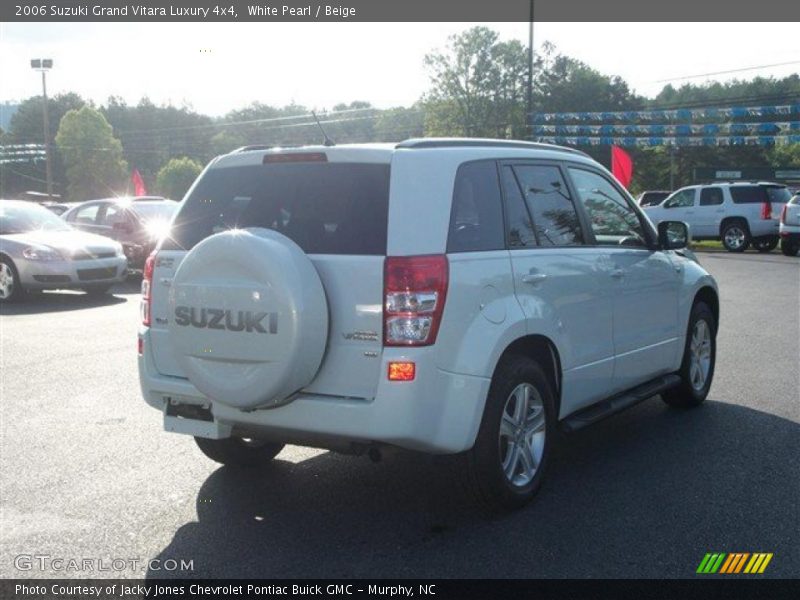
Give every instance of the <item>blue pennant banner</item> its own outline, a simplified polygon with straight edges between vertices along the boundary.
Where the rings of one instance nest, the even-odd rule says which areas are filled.
[[[536,141],[561,145],[593,146],[610,145],[643,147],[670,146],[695,147],[700,146],[771,146],[795,143],[800,143],[800,134],[770,136],[768,135],[746,136],[734,135],[722,137],[713,136],[691,137],[674,137],[652,136],[648,137],[606,136],[538,136]]]
[[[532,123],[589,122],[608,122],[667,121],[691,121],[697,119],[738,119],[752,117],[771,117],[785,115],[800,116],[800,104],[772,106],[710,108],[690,108],[667,110],[624,111],[614,112],[576,112],[554,113],[533,113],[532,118]]]

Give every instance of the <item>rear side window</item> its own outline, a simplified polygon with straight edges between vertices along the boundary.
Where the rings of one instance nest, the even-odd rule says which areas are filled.
[[[535,234],[539,247],[583,245],[583,237],[579,219],[576,209],[560,170],[558,167],[543,165],[514,165],[513,170],[531,216]]]
[[[456,175],[447,252],[460,252],[498,250],[504,248],[501,197],[497,169],[495,161],[481,161],[464,164],[460,167]]]
[[[220,168],[207,171],[186,199],[174,220],[170,237],[163,242],[162,248],[188,250],[208,236],[230,229],[257,227],[273,229],[290,238],[309,254],[381,255],[386,253],[389,182],[389,164],[331,163],[279,163]]]
[[[723,196],[721,188],[712,187],[710,188],[705,188],[701,189],[699,205],[702,206],[718,205],[723,203]]]
[[[765,188],[760,186],[731,186],[729,189],[733,202],[737,204],[749,204],[766,202],[768,198]]]
[[[785,203],[791,200],[791,193],[787,187],[781,186],[767,186],[766,189],[770,202]]]

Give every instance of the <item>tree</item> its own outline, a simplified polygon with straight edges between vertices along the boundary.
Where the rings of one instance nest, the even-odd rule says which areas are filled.
[[[40,144],[44,143],[42,95],[28,98],[20,103],[10,118],[8,129],[3,140],[3,144]],[[0,179],[2,183],[2,193],[6,197],[28,190],[37,190],[44,191],[46,187],[46,169],[44,160],[37,160],[26,163],[17,163],[0,167]],[[50,144],[52,149],[60,120],[69,110],[81,108],[86,102],[77,94],[70,92],[48,98],[48,112],[50,124]],[[66,179],[65,168],[58,152],[51,152],[54,192],[62,194],[66,187]]]
[[[69,199],[75,201],[109,196],[119,191],[126,177],[128,166],[123,158],[121,142],[114,137],[112,127],[100,112],[88,106],[67,112],[62,119],[55,140],[66,167],[67,186]]]
[[[429,54],[425,57],[425,65],[430,70],[432,87],[423,99],[426,111],[426,133],[430,135],[451,135],[493,137],[524,137],[525,130],[524,107],[524,91],[527,68],[527,55],[519,41],[500,42],[496,31],[480,26],[450,37],[446,51]]]
[[[173,158],[158,171],[156,182],[156,186],[159,193],[166,197],[180,200],[203,169],[201,164],[187,157]]]

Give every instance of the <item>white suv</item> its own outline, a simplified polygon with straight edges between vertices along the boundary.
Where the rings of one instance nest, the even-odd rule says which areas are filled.
[[[731,252],[743,252],[751,245],[760,252],[769,252],[777,247],[779,240],[779,219],[783,206],[792,197],[789,189],[784,185],[765,182],[736,182],[689,186],[677,190],[659,204],[643,207],[647,214],[656,225],[663,220],[679,220],[687,223],[690,227],[693,240],[721,240],[724,247]]]
[[[138,363],[146,403],[163,412],[166,430],[193,435],[204,454],[224,464],[254,465],[273,459],[287,442],[375,456],[388,445],[444,455],[462,453],[462,464],[480,499],[494,509],[521,506],[539,489],[557,429],[575,430],[659,393],[672,406],[691,407],[704,401],[713,378],[719,306],[716,281],[683,250],[689,235],[683,222],[661,223],[658,232],[608,172],[581,152],[555,146],[518,142],[425,139],[396,144],[242,150],[214,159],[192,187],[173,221],[171,234],[146,262]]]

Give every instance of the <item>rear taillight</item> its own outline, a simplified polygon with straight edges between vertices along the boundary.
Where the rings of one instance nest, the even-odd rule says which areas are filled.
[[[786,218],[788,206],[788,202],[787,204],[784,204],[782,210],[781,209],[780,221],[782,224],[786,224]]]
[[[761,220],[768,220],[772,218],[772,207],[770,201],[764,201],[761,206]]]
[[[387,257],[385,262],[384,285],[384,346],[426,346],[435,343],[444,308],[448,284],[448,263],[445,254],[407,257]]]
[[[151,322],[151,295],[153,274],[155,265],[156,255],[156,251],[148,256],[145,262],[143,273],[141,292],[141,302],[140,307],[142,322],[143,326],[150,326]]]

